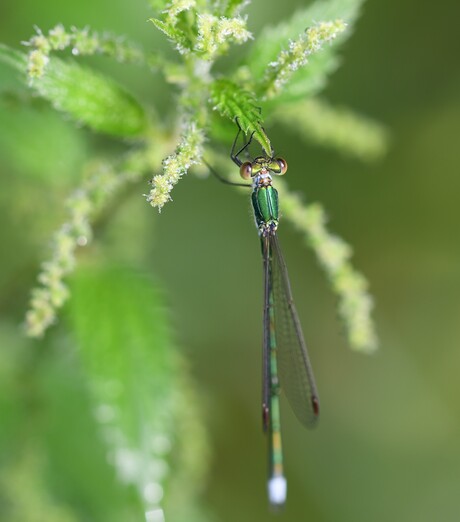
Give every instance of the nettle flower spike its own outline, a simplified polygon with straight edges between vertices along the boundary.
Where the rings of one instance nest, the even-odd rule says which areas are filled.
[[[325,44],[333,40],[346,29],[347,25],[344,21],[339,19],[331,22],[321,22],[306,30],[298,39],[290,41],[288,50],[282,50],[276,61],[270,62],[268,70],[262,82],[265,87],[265,98],[269,99],[280,93],[283,87],[291,78],[294,73],[300,68],[306,65],[310,56],[314,53],[320,51]]]
[[[172,199],[170,195],[173,188],[178,182],[182,176],[186,174],[191,166],[200,162],[202,157],[203,151],[204,136],[202,131],[197,128],[196,124],[191,122],[182,136],[181,140],[174,153],[163,160],[163,174],[154,176],[151,182],[152,188],[146,198],[149,203],[160,211],[165,204]]]
[[[291,193],[281,181],[277,185],[283,200],[284,217],[304,235],[307,243],[312,249],[328,278],[333,290],[337,294],[339,314],[345,325],[348,340],[353,350],[370,353],[377,349],[378,342],[372,317],[373,300],[368,291],[368,284],[365,278],[353,268],[350,262],[352,248],[340,238],[330,233],[326,227],[327,219],[326,214],[322,206],[316,203],[305,206],[298,195]]]
[[[24,325],[26,334],[31,337],[42,337],[45,332],[57,319],[57,313],[69,296],[69,291],[64,279],[75,269],[77,248],[86,246],[91,242],[93,234],[91,223],[100,210],[106,206],[111,199],[112,195],[117,192],[128,183],[135,182],[149,169],[151,160],[158,161],[157,157],[151,158],[147,155],[134,152],[126,156],[119,165],[113,166],[104,164],[91,166],[91,170],[82,185],[66,200],[66,206],[68,218],[55,233],[52,239],[52,253],[50,259],[42,264],[38,279],[39,285],[32,290],[29,308],[27,312]],[[154,154],[162,154],[160,150]]]
[[[38,29],[36,35],[23,44],[32,48],[28,57],[28,75],[31,80],[40,78],[45,74],[51,52],[63,51],[69,48],[74,56],[85,56],[97,54],[113,57],[119,62],[141,64],[149,62],[149,59],[138,45],[129,42],[124,38],[108,33],[101,34],[86,27],[82,29],[73,27],[68,32],[62,24],[58,24],[45,35]]]
[[[210,14],[202,14],[198,16],[198,34],[195,49],[203,54],[203,59],[211,60],[219,53],[223,52],[229,47],[229,43],[233,42],[241,45],[253,36],[246,28],[246,20],[239,17],[235,18],[218,17]]]

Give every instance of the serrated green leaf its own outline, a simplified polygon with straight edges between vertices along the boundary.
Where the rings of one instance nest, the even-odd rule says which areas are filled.
[[[272,150],[270,141],[262,126],[263,121],[260,109],[254,94],[242,88],[235,83],[224,79],[219,79],[214,82],[211,87],[211,99],[216,109],[223,115],[234,121],[237,119],[241,127],[246,134],[250,134],[254,133],[254,138],[261,144],[267,155],[272,155]]]
[[[81,67],[75,63],[68,62],[52,57],[42,78],[34,79],[32,85],[42,96],[50,101],[55,108],[68,114],[74,119],[87,125],[95,131],[117,136],[136,136],[141,134],[146,130],[147,120],[144,110],[134,97],[114,81],[90,69]]]
[[[44,98],[50,101],[57,110],[64,112],[75,120],[88,126],[96,131],[116,136],[123,136],[128,137],[141,135],[147,128],[147,118],[143,107],[137,102],[133,96],[113,80],[90,69],[82,67],[73,62],[66,62],[55,57],[51,57],[42,77],[31,80],[29,85]],[[27,71],[27,55],[0,45],[0,59],[25,75]]]
[[[318,0],[310,6],[295,13],[290,19],[275,26],[266,28],[257,38],[244,65],[251,71],[252,78],[262,78],[269,64],[275,61],[282,50],[289,48],[289,41],[298,38],[307,28],[311,27],[321,20],[332,20],[341,19],[347,23],[347,30],[326,48],[316,55],[312,55],[307,66],[297,70],[289,84],[284,87],[284,91],[280,96],[283,100],[296,99],[318,92],[325,84],[328,76],[337,68],[338,62],[336,55],[336,49],[344,40],[352,34],[352,26],[358,15],[363,0],[330,0],[326,1]]]

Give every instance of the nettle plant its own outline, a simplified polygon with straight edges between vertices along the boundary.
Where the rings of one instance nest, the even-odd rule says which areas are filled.
[[[146,201],[160,212],[170,201],[174,186],[201,164],[201,176],[209,161],[232,179],[238,171],[221,150],[230,148],[236,129],[236,118],[245,133],[253,136],[268,156],[273,151],[263,118],[273,125],[294,125],[305,141],[341,151],[364,161],[376,160],[385,152],[387,141],[385,132],[380,125],[347,109],[334,107],[317,97],[338,65],[337,49],[351,34],[363,0],[319,0],[273,27],[267,27],[255,36],[250,31],[250,22],[244,14],[245,0],[149,0],[156,16],[151,19],[153,29],[161,31],[177,52],[174,59],[169,59],[118,36],[59,25],[47,31],[40,31],[27,42],[27,53],[0,46],[0,60],[14,67],[34,94],[49,101],[55,109],[80,125],[124,141],[126,149],[122,157],[90,163],[84,181],[66,201],[68,220],[55,232],[51,257],[42,266],[26,317],[26,331],[30,337],[41,337],[47,328],[55,322],[57,312],[70,295],[65,279],[75,269],[77,249],[91,242],[93,222],[129,184],[151,177]],[[338,311],[344,323],[350,347],[367,353],[376,349],[377,341],[371,316],[372,300],[367,291],[367,282],[350,264],[352,250],[344,241],[327,230],[325,212],[319,203],[305,203],[304,198],[290,191],[284,180],[277,180],[284,222],[290,222],[300,233],[319,261],[338,300]],[[138,470],[143,462],[159,462],[164,456],[160,435],[174,432],[174,421],[165,412],[172,399],[172,392],[164,398],[163,417],[136,419],[144,425],[158,426],[158,445],[146,450],[139,431],[133,436],[119,418],[111,421],[119,437],[108,437],[115,446],[115,464],[123,469],[123,455],[131,455],[135,472],[126,472],[124,478],[136,483],[147,506],[154,511],[161,498],[154,486],[164,483],[163,475]],[[123,87],[109,77],[77,63],[76,57],[98,54],[125,63],[135,64],[163,77],[177,95],[166,120],[161,122],[153,107],[145,107]],[[98,365],[91,365],[97,351],[106,341],[82,322],[79,327],[89,348],[86,353],[97,383],[109,378]],[[234,46],[244,45],[239,64],[224,73],[214,71],[214,64]],[[95,386],[99,403],[114,404],[118,399]],[[118,402],[118,410],[127,415],[127,405]],[[70,51],[74,60],[58,57]],[[199,479],[187,477],[188,487]],[[146,291],[139,284],[138,294]],[[119,321],[129,321],[125,314]]]

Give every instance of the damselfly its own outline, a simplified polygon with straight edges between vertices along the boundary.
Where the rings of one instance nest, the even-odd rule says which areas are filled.
[[[283,469],[279,397],[280,389],[284,391],[297,418],[305,427],[313,427],[319,418],[319,399],[297,311],[294,303],[286,265],[282,253],[277,235],[279,219],[278,200],[278,193],[272,183],[273,175],[284,175],[287,170],[287,162],[281,158],[265,154],[249,161],[241,161],[240,156],[248,151],[253,135],[238,150],[237,146],[242,130],[238,123],[238,132],[232,147],[231,158],[239,167],[241,177],[252,184],[235,183],[223,180],[229,184],[244,185],[252,188],[252,203],[255,220],[261,242],[264,282],[262,412],[263,428],[268,437],[268,463],[269,467],[268,492],[270,504],[276,507],[284,505],[286,499],[287,485]]]

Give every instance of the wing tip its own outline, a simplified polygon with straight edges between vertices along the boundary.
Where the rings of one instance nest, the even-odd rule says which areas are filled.
[[[315,417],[318,418],[319,416],[320,410],[320,406],[319,399],[317,395],[312,395],[311,400],[311,404]]]
[[[311,429],[315,428],[319,420],[320,414],[320,408],[319,397],[316,395],[312,395],[310,399],[311,409],[313,415],[310,415],[308,421],[304,423],[307,428]]]

